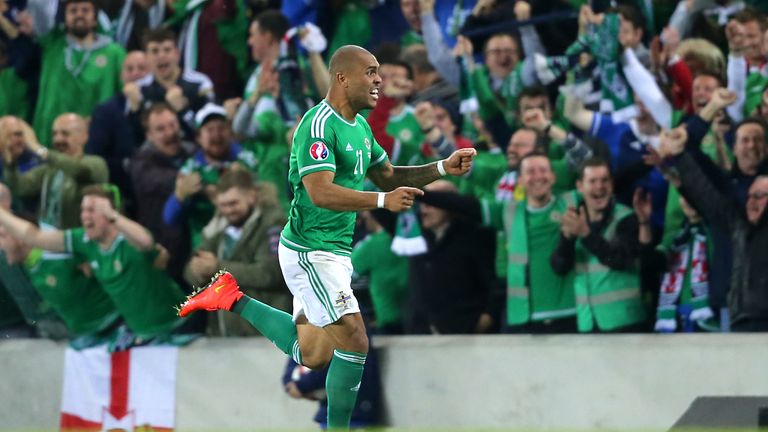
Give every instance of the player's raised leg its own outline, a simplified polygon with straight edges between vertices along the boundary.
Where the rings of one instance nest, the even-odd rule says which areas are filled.
[[[245,295],[239,288],[235,279],[229,272],[219,271],[212,279],[210,283],[194,294],[180,307],[179,315],[183,317],[194,311],[201,310],[213,311],[218,310],[227,310],[238,314],[249,322],[283,352],[290,356],[299,364],[303,364],[297,336],[297,330],[291,315],[267,305]]]

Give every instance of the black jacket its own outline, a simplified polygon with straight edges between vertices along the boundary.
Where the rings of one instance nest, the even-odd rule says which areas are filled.
[[[766,212],[755,226],[746,219],[744,206],[736,207],[732,198],[713,187],[697,162],[690,154],[684,153],[678,160],[677,166],[686,196],[701,214],[708,224],[722,228],[731,234],[733,258],[733,267],[731,275],[731,287],[728,296],[728,302],[732,327],[754,320],[768,321],[768,252],[768,227]]]
[[[168,266],[169,273],[177,280],[181,280],[182,269],[189,254],[189,238],[185,226],[168,226],[163,223],[162,215],[165,203],[169,196],[174,193],[176,176],[182,164],[191,154],[194,145],[190,143],[183,143],[181,152],[175,157],[170,157],[160,152],[151,143],[146,142],[131,160],[130,169],[131,180],[137,200],[137,221],[151,232],[157,242],[163,245],[170,252],[170,260]]]
[[[598,258],[601,263],[615,270],[625,270],[630,268],[638,262],[641,250],[638,238],[638,222],[635,214],[626,215],[617,225],[615,238],[609,240],[604,237],[604,232],[613,219],[614,215],[615,203],[608,208],[602,220],[597,222],[590,222],[590,234],[580,240],[587,250]],[[577,238],[568,239],[561,233],[560,242],[551,257],[550,262],[555,273],[565,275],[575,267],[575,249]]]
[[[127,163],[140,147],[143,141],[143,129],[137,129],[129,119],[125,111],[126,99],[123,93],[119,93],[94,108],[89,125],[89,138],[85,148],[85,153],[101,156],[107,164],[111,183],[116,184],[126,197],[132,201],[134,196]]]
[[[408,310],[406,314],[406,333],[430,333],[433,329],[442,334],[466,334],[473,333],[479,317],[482,313],[489,311],[489,301],[494,275],[495,232],[490,229],[478,227],[470,223],[454,220],[439,241],[429,230],[423,232],[428,245],[428,252],[411,258],[409,287],[411,294]]]

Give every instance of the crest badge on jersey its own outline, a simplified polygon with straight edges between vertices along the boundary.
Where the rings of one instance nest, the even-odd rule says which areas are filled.
[[[371,144],[368,138],[365,138],[364,141],[364,143],[367,149],[370,150],[371,148]]]
[[[329,152],[328,148],[323,142],[317,141],[311,145],[309,149],[309,153],[312,158],[317,161],[321,161],[327,159]]]
[[[409,129],[402,129],[399,133],[398,135],[400,140],[403,141],[409,141],[413,138],[413,134],[411,130]]]

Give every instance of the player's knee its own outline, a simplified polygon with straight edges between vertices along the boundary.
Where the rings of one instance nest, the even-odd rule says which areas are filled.
[[[324,352],[314,351],[306,354],[302,353],[302,364],[307,367],[314,370],[323,368],[328,365],[330,361],[332,356],[332,352]]]
[[[352,333],[348,335],[347,340],[341,344],[340,348],[349,351],[356,352],[366,354],[369,349],[369,340],[364,327],[356,328]]]

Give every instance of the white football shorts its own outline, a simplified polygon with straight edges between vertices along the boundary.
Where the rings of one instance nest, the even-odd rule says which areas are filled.
[[[293,318],[294,322],[302,315],[306,315],[308,322],[317,327],[324,327],[339,320],[344,315],[360,312],[358,301],[355,297],[351,288],[351,280],[353,269],[350,258],[322,251],[298,252],[288,248],[281,243],[278,247],[278,254],[280,265],[285,281],[293,296]]]

